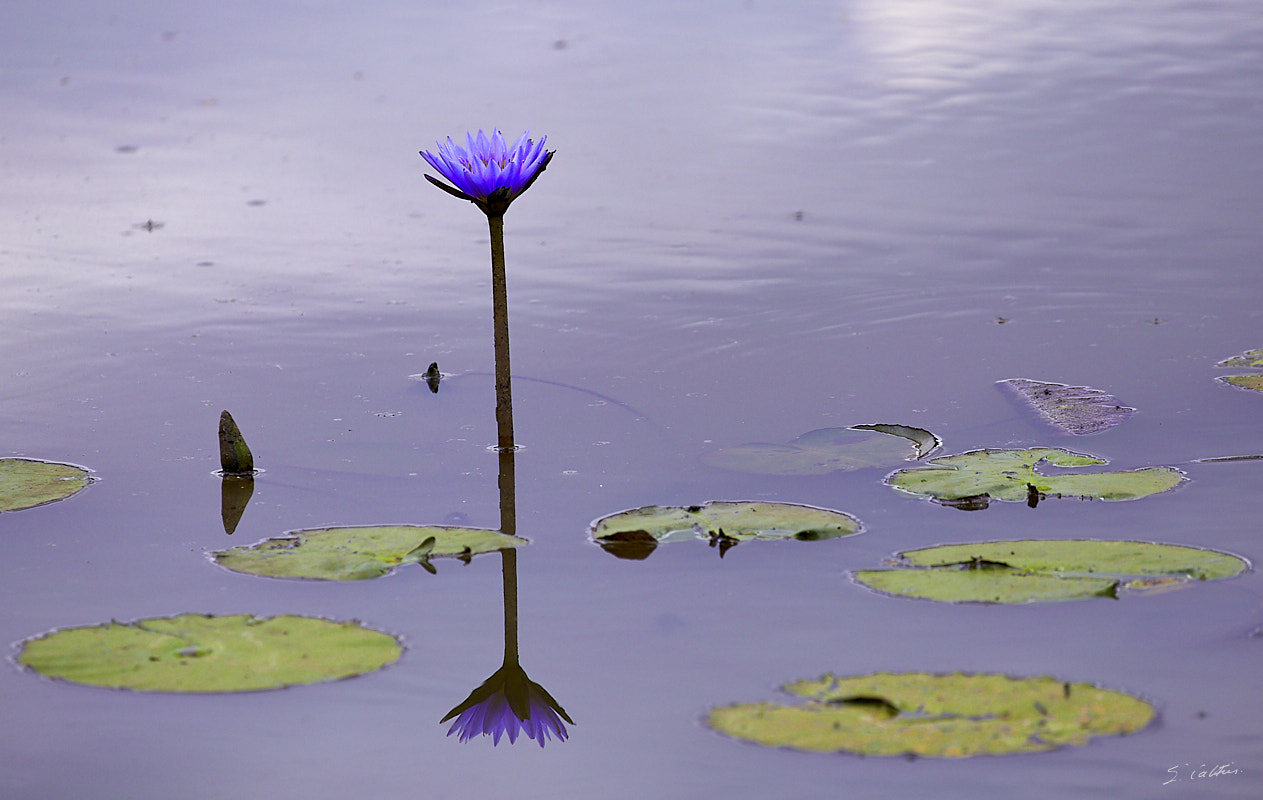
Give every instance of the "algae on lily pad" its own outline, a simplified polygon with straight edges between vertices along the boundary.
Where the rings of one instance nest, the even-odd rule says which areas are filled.
[[[43,675],[89,685],[145,691],[199,693],[255,691],[341,679],[373,671],[399,659],[403,647],[394,636],[355,623],[296,616],[260,618],[249,615],[222,616],[186,614],[178,616],[64,629],[24,641],[17,662]]]
[[[773,475],[816,475],[867,468],[892,466],[901,462],[921,459],[941,445],[938,437],[926,430],[909,426],[889,424],[867,424],[840,428],[824,428],[805,433],[788,444],[750,443],[709,452],[701,460],[708,465],[736,472]]]
[[[1048,497],[1065,497],[1114,501],[1135,499],[1170,490],[1185,480],[1183,473],[1172,467],[1151,467],[1132,471],[1046,474],[1040,467],[1073,468],[1108,464],[1106,460],[1057,448],[1030,448],[1026,449],[985,449],[931,459],[925,466],[899,470],[886,478],[888,485],[906,492],[931,497],[944,504],[968,510],[986,508],[990,500],[1025,502],[1031,506]]]
[[[1251,350],[1237,356],[1218,362],[1215,366],[1223,368],[1246,368],[1263,369],[1263,350]],[[1246,374],[1240,375],[1219,376],[1219,381],[1238,388],[1257,391],[1263,391],[1263,374]]]
[[[215,561],[230,570],[269,577],[351,581],[375,578],[389,573],[402,564],[417,563],[434,572],[430,559],[445,556],[467,560],[475,555],[523,545],[528,540],[487,529],[440,526],[389,525],[337,527],[299,530],[252,545],[233,548],[211,554]]]
[[[893,569],[856,571],[853,576],[858,583],[888,594],[946,602],[1021,603],[1074,600],[1092,597],[1118,597],[1121,592],[1146,593],[1235,576],[1249,569],[1249,562],[1231,554],[1187,546],[1133,541],[1065,540],[1016,540],[934,546],[899,553]]]
[[[767,702],[734,705],[710,710],[705,724],[734,738],[772,747],[784,747],[813,752],[839,752],[879,756],[908,755],[955,758],[1047,751],[1060,747],[1084,745],[1092,737],[1127,734],[1144,729],[1157,715],[1153,707],[1137,697],[1083,683],[1069,683],[1047,676],[1023,679],[996,674],[879,673],[856,677],[825,676],[784,685],[783,691],[807,700],[798,706]]]
[[[68,464],[21,458],[0,458],[0,512],[30,508],[63,499],[77,493],[94,480],[86,469]]]
[[[623,511],[594,521],[590,529],[591,539],[613,554],[629,558],[645,558],[658,543],[691,540],[702,540],[720,548],[721,554],[739,542],[754,539],[784,539],[815,540],[836,538],[858,533],[862,527],[855,518],[841,512],[798,504],[751,501],[714,501],[686,507],[651,506]]]
[[[1116,398],[1100,390],[1087,387],[1037,381],[1026,379],[1010,379],[997,382],[1014,392],[1041,415],[1046,421],[1058,428],[1074,435],[1097,433],[1117,425],[1129,418],[1136,409],[1119,404]]]

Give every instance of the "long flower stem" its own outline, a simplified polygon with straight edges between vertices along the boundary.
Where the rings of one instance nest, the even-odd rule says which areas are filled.
[[[505,636],[504,664],[518,665],[518,632],[517,569],[516,548],[510,547],[501,551],[503,563],[503,585]]]
[[[508,312],[503,235],[503,215],[488,215],[492,255],[492,276],[494,332],[497,439],[497,445],[500,450],[511,450],[515,446],[513,432]]]

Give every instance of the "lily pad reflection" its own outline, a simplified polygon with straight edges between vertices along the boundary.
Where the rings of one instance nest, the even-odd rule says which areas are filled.
[[[372,671],[398,660],[403,650],[397,638],[355,623],[296,616],[261,618],[248,615],[220,616],[187,614],[179,616],[65,629],[25,641],[17,662],[43,675],[89,685],[147,691],[204,693],[254,691],[340,679]]]
[[[439,526],[392,525],[388,526],[360,526],[297,530],[286,536],[269,539],[259,543],[213,553],[214,561],[234,571],[269,577],[351,581],[380,577],[405,564],[416,563],[434,572],[431,558],[450,557],[467,560],[476,555],[527,544],[525,539],[486,529]]]
[[[659,543],[700,539],[720,548],[720,554],[740,542],[755,539],[784,539],[813,540],[837,538],[859,532],[862,526],[855,518],[841,512],[797,504],[751,501],[713,501],[702,505],[686,506],[651,506],[620,512],[594,521],[590,530],[592,539],[614,555],[626,558],[639,559],[647,557]]]
[[[80,491],[93,481],[89,472],[81,467],[68,464],[21,458],[0,458],[0,512],[34,507],[66,498]]]
[[[1025,502],[1033,507],[1048,497],[1065,497],[1114,501],[1135,499],[1170,490],[1185,480],[1183,473],[1172,467],[1153,467],[1129,471],[1055,474],[1047,474],[1040,469],[1046,466],[1073,468],[1108,464],[1102,459],[1057,448],[1031,448],[1027,449],[986,449],[931,459],[926,466],[900,470],[887,477],[887,483],[896,489],[933,498],[942,503],[967,510],[985,509],[991,500]]]
[[[813,752],[842,752],[877,756],[908,755],[955,758],[1045,751],[1068,745],[1083,745],[1093,737],[1131,733],[1145,728],[1155,717],[1153,706],[1135,697],[1084,683],[1068,683],[1049,676],[1023,679],[994,674],[879,673],[865,676],[840,678],[830,675],[785,685],[783,691],[807,700],[799,706],[765,702],[714,708],[704,720],[708,726],[735,738],[773,747],[784,747]]]
[[[887,594],[946,602],[1019,603],[1077,600],[1092,597],[1118,597],[1122,592],[1149,593],[1240,574],[1250,568],[1247,561],[1231,554],[1187,546],[1131,541],[1064,540],[1016,540],[939,546],[901,552],[893,569],[865,570],[854,573],[856,582]]]

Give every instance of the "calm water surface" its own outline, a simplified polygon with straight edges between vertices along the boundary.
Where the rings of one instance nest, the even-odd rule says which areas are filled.
[[[430,797],[699,798],[1257,797],[1263,790],[1263,695],[1258,692],[1263,596],[1259,574],[1150,598],[1010,608],[954,607],[879,597],[850,583],[847,574],[914,545],[1016,537],[1140,538],[1229,549],[1258,563],[1257,463],[1187,464],[1193,458],[1261,452],[1260,397],[1215,383],[1215,361],[1263,345],[1258,274],[1263,242],[1263,15],[1255,2],[1062,3],[965,1],[445,4],[380,1],[354,4],[61,3],[13,9],[0,46],[0,453],[68,461],[92,467],[101,481],[67,502],[0,516],[0,639],[12,643],[52,628],[181,613],[299,613],[358,619],[403,637],[409,650],[396,666],[353,681],[238,697],[159,696],[97,690],[1,671],[0,795],[16,798]],[[545,748],[449,740],[437,720],[500,665],[500,562],[492,557],[348,585],[255,579],[216,568],[205,553],[307,526],[404,522],[498,524],[486,228],[480,214],[427,186],[417,151],[440,137],[490,125],[548,135],[554,165],[506,218],[515,380],[518,530],[534,542],[519,558],[522,664],[576,719],[570,742]],[[739,745],[699,724],[710,706],[771,698],[791,679],[880,670],[992,671],[1094,682],[1154,701],[1161,719],[1142,734],[1052,753],[957,762],[813,755]],[[1180,464],[1192,480],[1176,492],[1131,503],[1050,502],[964,513],[894,494],[876,470],[809,478],[755,478],[701,466],[707,449],[871,421],[917,425],[939,433],[948,453],[988,446],[1063,446],[1103,456],[1120,468]],[[588,521],[626,507],[713,499],[775,499],[843,509],[864,521],[863,536],[818,544],[747,544],[728,552],[674,544],[643,562],[616,561],[586,540]],[[1098,386],[1140,410],[1125,426],[1073,440],[1041,426],[994,387],[1010,376]],[[215,430],[220,409],[232,410],[266,471],[232,539],[220,527]],[[1243,773],[1164,786],[1172,766],[1231,763]],[[409,377],[433,361],[453,375],[436,395]]]

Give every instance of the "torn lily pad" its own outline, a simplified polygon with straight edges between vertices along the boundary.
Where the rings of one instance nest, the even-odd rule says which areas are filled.
[[[399,659],[403,647],[395,637],[355,623],[296,616],[261,618],[248,615],[222,616],[187,614],[178,616],[64,629],[24,641],[17,662],[45,676],[95,686],[146,691],[200,693],[255,691],[341,679],[373,671]]]
[[[940,446],[940,439],[929,431],[909,426],[889,424],[865,424],[842,428],[822,428],[805,433],[788,444],[751,443],[709,452],[701,460],[708,465],[736,472],[771,475],[815,475],[877,467],[890,467],[901,462],[921,459]]]
[[[877,673],[872,675],[842,678],[831,675],[784,685],[783,691],[807,700],[800,705],[767,702],[735,705],[713,709],[705,719],[707,725],[734,738],[772,747],[784,747],[813,752],[839,752],[878,756],[909,755],[952,758],[1048,751],[1059,747],[1083,745],[1094,737],[1127,734],[1144,729],[1157,715],[1153,707],[1137,697],[1083,683],[1068,683],[1049,676],[1023,679],[994,674]]]
[[[936,546],[899,553],[892,569],[856,571],[853,576],[858,583],[887,594],[945,602],[1016,603],[1065,601],[1096,597],[1118,598],[1122,593],[1150,593],[1241,574],[1250,568],[1249,562],[1232,554],[1186,546],[1132,541],[1066,540],[1016,540]]]
[[[899,470],[887,477],[886,482],[898,490],[930,497],[943,504],[967,510],[985,509],[992,500],[1024,502],[1033,507],[1046,498],[1065,497],[1114,501],[1135,499],[1170,490],[1185,480],[1183,473],[1174,467],[1152,467],[1129,471],[1062,474],[1046,474],[1040,469],[1048,466],[1070,468],[1104,465],[1106,460],[1057,448],[1030,448],[1026,449],[985,449],[931,459],[926,466]]]
[[[679,507],[651,506],[624,511],[593,521],[590,530],[591,538],[609,552],[622,557],[637,559],[646,558],[658,544],[679,541],[703,540],[719,548],[721,555],[740,542],[755,539],[786,539],[813,540],[837,538],[858,533],[862,527],[857,519],[841,512],[804,505],[755,501],[714,501],[701,505]]]
[[[1263,369],[1263,350],[1252,350],[1220,362],[1216,366],[1222,368],[1246,368]],[[1245,374],[1241,375],[1220,376],[1219,380],[1229,385],[1248,390],[1263,391],[1263,374]]]
[[[1074,435],[1081,435],[1097,433],[1122,423],[1134,413],[1135,409],[1121,404],[1116,398],[1100,390],[1087,387],[1037,381],[1026,379],[999,380],[998,385],[1008,388],[1020,397],[1046,421],[1056,427]]]
[[[87,469],[68,464],[21,458],[0,458],[0,512],[25,509],[64,499],[80,491],[94,480]]]
[[[433,572],[432,558],[453,557],[467,561],[475,555],[523,545],[528,540],[487,529],[439,526],[392,525],[388,526],[354,526],[299,530],[252,545],[215,552],[211,555],[218,564],[234,571],[269,577],[351,581],[380,577],[405,564],[416,563]]]

